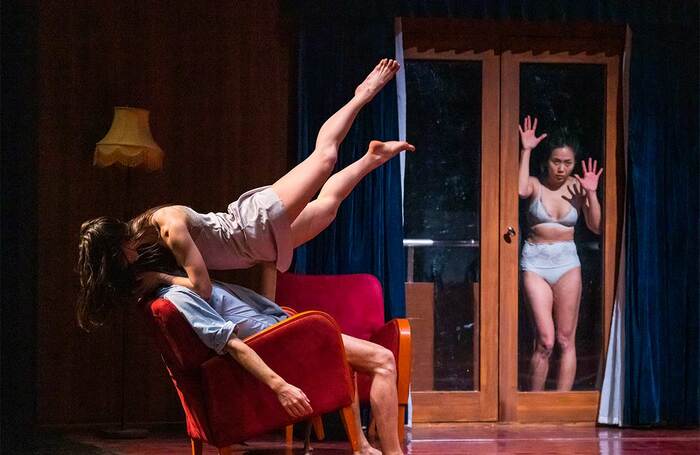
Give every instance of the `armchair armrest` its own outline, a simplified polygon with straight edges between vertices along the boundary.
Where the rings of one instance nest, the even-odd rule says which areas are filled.
[[[318,311],[311,311],[297,314],[263,331],[244,340],[262,358],[265,363],[286,381],[302,389],[309,399],[315,416],[348,406],[353,402],[354,390],[339,328],[334,320],[326,314]],[[231,356],[225,355],[209,359],[202,366],[202,385],[211,429],[215,439],[226,446],[298,421],[287,414],[272,391],[243,368]]]
[[[398,401],[400,405],[404,405],[408,403],[408,398],[411,373],[411,331],[409,323],[407,319],[393,319],[387,323],[374,333],[370,340],[375,343],[385,347],[393,352],[395,357],[397,373],[397,385]]]

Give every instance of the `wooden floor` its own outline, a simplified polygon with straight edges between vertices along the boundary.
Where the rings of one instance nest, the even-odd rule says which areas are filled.
[[[700,454],[700,430],[646,430],[599,427],[588,425],[465,424],[461,425],[434,425],[414,427],[410,435],[411,440],[405,447],[406,453],[447,455],[454,454],[564,454]],[[93,433],[75,433],[62,436],[62,440],[73,448],[62,450],[59,444],[54,443],[52,450],[46,451],[39,450],[35,453],[52,453],[137,454],[142,455],[189,454],[189,442],[183,434],[152,432],[148,438],[139,440],[111,440],[103,439]],[[286,448],[280,438],[275,435],[254,441],[245,446],[234,446],[234,453],[254,455],[275,454],[303,454],[302,442],[297,441],[291,449]],[[348,443],[335,441],[313,443],[313,455],[350,454]],[[204,454],[216,454],[214,447],[205,447]]]

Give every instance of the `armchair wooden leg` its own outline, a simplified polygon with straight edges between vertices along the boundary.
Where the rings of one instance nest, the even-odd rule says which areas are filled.
[[[321,416],[317,416],[312,418],[312,422],[315,434],[317,439],[320,441],[325,439],[325,433],[322,418]]]
[[[360,449],[360,442],[358,436],[358,429],[356,423],[355,413],[353,408],[351,404],[351,406],[346,407],[341,410],[341,418],[348,438],[353,452],[358,452]]]
[[[311,440],[312,422],[307,420],[305,429],[304,448],[304,452],[305,454],[309,454],[313,449],[311,447]]]
[[[289,425],[285,427],[285,442],[287,446],[291,446],[293,443],[293,425]]]
[[[399,405],[398,410],[398,437],[400,442],[404,442],[405,436],[405,415],[407,407],[406,405]]]
[[[192,455],[200,455],[202,454],[202,450],[203,444],[201,440],[199,440],[191,439],[191,451]]]

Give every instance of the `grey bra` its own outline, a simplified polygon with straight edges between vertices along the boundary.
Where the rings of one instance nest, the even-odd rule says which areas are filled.
[[[542,201],[542,186],[540,185],[539,190],[539,194],[530,205],[527,214],[528,225],[532,227],[541,224],[557,224],[566,227],[574,227],[578,219],[578,211],[575,206],[572,205],[570,210],[566,215],[559,219],[555,219],[549,214]]]

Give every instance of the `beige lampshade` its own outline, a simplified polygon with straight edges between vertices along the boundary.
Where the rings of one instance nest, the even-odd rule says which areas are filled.
[[[142,166],[149,171],[157,170],[162,168],[164,153],[152,137],[149,125],[149,111],[144,109],[127,107],[115,107],[113,122],[105,137],[96,144],[94,155],[94,164],[101,167],[109,166],[118,163],[128,167]]]

